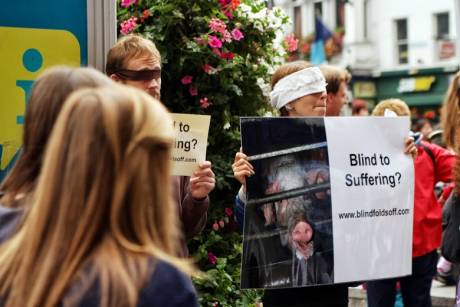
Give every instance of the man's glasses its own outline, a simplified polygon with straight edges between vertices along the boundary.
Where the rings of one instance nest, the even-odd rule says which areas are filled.
[[[135,81],[149,81],[155,79],[160,79],[161,77],[161,69],[147,70],[132,70],[120,69],[122,70],[118,70],[115,74],[119,76],[120,78]]]

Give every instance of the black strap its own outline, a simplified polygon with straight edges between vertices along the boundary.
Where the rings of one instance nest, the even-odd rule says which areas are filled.
[[[424,151],[428,154],[431,159],[435,168],[436,165],[436,162],[434,154],[429,147],[426,146],[422,143],[420,143],[420,145]]]

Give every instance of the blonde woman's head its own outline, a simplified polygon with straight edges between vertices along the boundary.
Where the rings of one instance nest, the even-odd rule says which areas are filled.
[[[172,119],[163,105],[145,93],[125,86],[115,85],[109,87],[79,90],[68,98],[58,119],[48,144],[42,172],[39,179],[32,208],[19,232],[0,249],[0,295],[7,298],[5,306],[54,306],[66,299],[65,290],[74,283],[77,275],[99,276],[102,306],[135,306],[139,292],[151,272],[152,261],[160,259],[174,264],[185,272],[192,272],[191,267],[177,258],[180,235],[176,211],[170,203],[170,152],[174,137]]]
[[[384,116],[385,110],[389,110],[394,112],[395,113],[399,116],[409,116],[411,115],[410,110],[406,103],[400,99],[394,98],[389,99],[383,100],[378,103],[373,110],[372,115],[375,116]]]

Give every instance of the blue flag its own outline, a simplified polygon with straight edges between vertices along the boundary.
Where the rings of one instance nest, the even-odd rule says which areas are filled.
[[[311,54],[310,60],[313,65],[318,65],[323,64],[326,60],[325,52],[324,47],[324,42],[332,36],[331,32],[324,24],[318,16],[316,16],[315,23],[315,38],[311,48]]]

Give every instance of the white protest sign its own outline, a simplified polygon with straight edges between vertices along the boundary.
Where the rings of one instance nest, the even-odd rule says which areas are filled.
[[[176,137],[172,154],[172,175],[179,176],[191,176],[196,169],[199,163],[206,160],[207,141],[210,121],[210,116],[206,115],[198,115],[174,113],[171,114],[174,121],[174,128],[176,132]]]
[[[353,280],[365,280],[407,275],[411,274],[414,176],[413,162],[411,156],[404,153],[404,138],[408,135],[410,119],[402,117],[391,118],[375,117],[361,117],[359,118],[326,118],[325,123],[328,143],[333,223],[335,282],[341,282]]]
[[[412,157],[404,153],[404,141],[409,132],[409,119],[402,117],[391,118],[375,117],[291,117],[287,118],[241,118],[242,147],[256,173],[247,179],[247,200],[245,215],[241,288],[291,288],[403,276],[411,274],[414,174]]]

